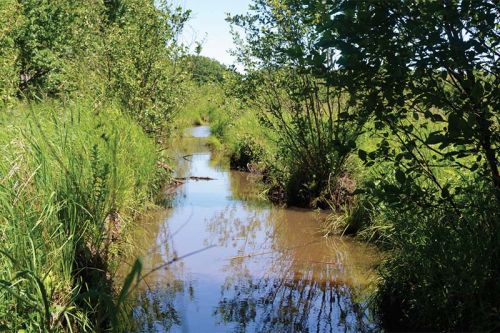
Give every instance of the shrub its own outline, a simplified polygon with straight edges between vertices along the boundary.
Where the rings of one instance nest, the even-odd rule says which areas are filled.
[[[497,202],[489,186],[479,186],[481,182],[473,182],[467,188],[467,195],[457,202],[461,209],[440,206],[420,208],[408,202],[406,210],[386,208],[382,210],[385,219],[391,223],[393,227],[391,242],[393,246],[393,255],[383,265],[381,271],[383,279],[377,295],[380,316],[388,330],[451,331],[497,331],[500,327],[499,315],[500,303],[500,288],[498,284],[500,273],[500,231],[497,223],[500,218]]]
[[[251,171],[251,164],[256,164],[263,161],[265,152],[261,144],[258,143],[255,138],[247,134],[244,134],[238,138],[232,152],[230,156],[230,164],[231,168],[240,170],[245,171]]]

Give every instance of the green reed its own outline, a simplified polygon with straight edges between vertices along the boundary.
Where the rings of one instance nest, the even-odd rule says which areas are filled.
[[[97,331],[110,327],[123,300],[116,300],[110,273],[117,253],[115,244],[131,225],[130,221],[137,213],[151,203],[158,188],[159,172],[156,167],[158,153],[153,140],[146,136],[141,129],[112,106],[96,110],[90,103],[83,101],[66,105],[48,102],[29,106],[20,105],[4,111],[0,119],[0,244],[0,331],[56,332],[61,331]]]

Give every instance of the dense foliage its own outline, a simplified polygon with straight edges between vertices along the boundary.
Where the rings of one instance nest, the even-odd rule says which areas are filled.
[[[497,282],[500,275],[498,260],[500,248],[499,201],[499,80],[500,10],[495,1],[384,1],[254,0],[249,14],[230,18],[231,22],[244,31],[242,36],[237,36],[239,58],[247,70],[242,84],[250,93],[248,105],[257,110],[263,126],[274,131],[278,144],[278,156],[292,156],[283,161],[285,185],[297,183],[293,171],[296,164],[301,177],[297,186],[286,186],[288,194],[300,198],[292,204],[311,203],[311,197],[300,195],[313,184],[323,189],[311,192],[314,198],[331,189],[326,180],[350,173],[357,173],[357,208],[348,209],[353,215],[346,223],[357,223],[363,234],[382,241],[394,251],[381,270],[383,278],[377,297],[381,318],[390,329],[456,330],[497,329],[500,292]]]
[[[375,299],[379,317],[388,330],[470,330],[493,331],[500,330],[500,177],[499,172],[500,116],[500,8],[495,0],[412,1],[408,0],[369,1],[349,0],[253,0],[249,13],[227,18],[234,28],[238,59],[245,71],[239,74],[214,60],[198,55],[188,55],[178,39],[190,13],[160,0],[2,0],[0,6],[0,238],[0,331],[91,331],[122,328],[122,306],[139,266],[137,262],[119,294],[110,281],[115,252],[113,244],[128,227],[127,220],[150,204],[158,188],[160,157],[155,142],[162,142],[169,128],[211,122],[213,147],[230,149],[231,166],[262,174],[269,187],[268,196],[297,206],[328,207],[344,213],[344,219],[334,215],[331,225],[378,242],[390,252],[380,269],[382,278]],[[182,116],[170,121],[182,110]]]
[[[173,7],[164,2],[158,2],[138,0],[110,1],[46,1],[34,0],[10,1],[0,3],[3,23],[0,37],[3,55],[0,70],[3,74],[0,85],[2,100],[6,102],[14,97],[32,97],[91,96],[100,104],[111,99],[120,101],[123,108],[149,132],[159,132],[182,103],[184,92],[183,84],[187,77],[185,66],[181,66],[183,49],[176,41],[190,13]]]
[[[216,60],[204,56],[198,55],[191,55],[186,58],[191,63],[191,74],[194,81],[200,84],[215,83],[223,83],[225,74],[228,72],[228,68]]]
[[[63,331],[80,332],[124,329],[128,316],[122,309],[133,278],[141,266],[137,262],[123,286],[113,286],[112,276],[117,256],[116,245],[130,226],[130,220],[153,203],[161,181],[166,176],[157,166],[162,157],[155,143],[162,140],[170,121],[184,101],[189,68],[184,65],[184,48],[176,41],[190,13],[163,1],[141,0],[4,0],[0,5],[0,176],[0,331]]]
[[[338,180],[348,174],[347,162],[350,154],[355,147],[355,142],[362,133],[367,119],[355,103],[348,99],[347,91],[341,87],[332,86],[325,78],[316,75],[312,67],[305,64],[304,56],[300,54],[300,50],[311,48],[311,41],[317,37],[314,27],[308,24],[303,11],[292,11],[286,5],[256,2],[254,9],[257,15],[238,16],[231,18],[231,22],[244,31],[247,40],[241,41],[238,51],[239,60],[244,64],[247,73],[237,90],[237,96],[246,101],[247,106],[258,110],[261,123],[275,133],[276,143],[279,148],[277,157],[280,163],[277,171],[280,182],[286,191],[288,204],[315,207],[325,207],[333,203],[338,209],[346,202],[333,199],[333,192],[338,190]]]

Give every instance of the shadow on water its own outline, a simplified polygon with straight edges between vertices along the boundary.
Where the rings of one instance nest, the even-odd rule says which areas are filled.
[[[133,242],[138,245],[138,253],[143,259],[146,272],[164,263],[201,249],[207,250],[174,262],[165,269],[158,270],[148,276],[138,290],[132,313],[135,332],[370,332],[379,330],[366,303],[376,278],[373,268],[380,256],[372,247],[346,239],[322,237],[318,232],[318,226],[325,217],[325,213],[273,207],[258,197],[259,189],[254,176],[245,173],[229,171],[225,164],[213,158],[204,144],[204,137],[209,135],[208,127],[191,128],[192,137],[183,139],[178,149],[178,175],[210,177],[211,181],[187,181],[178,191],[172,208],[144,224],[133,238]]]

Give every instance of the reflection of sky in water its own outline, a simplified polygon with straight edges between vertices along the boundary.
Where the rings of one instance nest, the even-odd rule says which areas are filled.
[[[317,234],[318,220],[322,214],[306,211],[255,206],[239,200],[236,192],[250,185],[245,174],[227,171],[211,166],[209,153],[201,149],[188,157],[181,158],[184,165],[183,175],[211,177],[211,181],[188,181],[179,190],[176,202],[168,217],[161,222],[154,239],[139,239],[148,254],[144,257],[145,271],[171,259],[213,245],[210,249],[188,257],[171,265],[168,270],[160,270],[149,279],[141,294],[134,315],[140,331],[150,332],[303,332],[376,331],[365,305],[363,290],[373,273],[370,269],[376,260],[376,253],[369,247],[339,239],[326,239]],[[206,127],[193,128],[193,136],[204,137],[209,133]]]
[[[197,138],[205,138],[209,136],[210,134],[210,130],[208,126],[200,126],[196,127],[189,129],[190,133],[189,133],[192,137]]]

